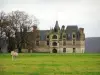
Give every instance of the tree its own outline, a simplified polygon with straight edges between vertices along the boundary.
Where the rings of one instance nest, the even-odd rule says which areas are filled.
[[[12,40],[10,39],[14,39],[14,32],[11,25],[10,24],[11,22],[8,16],[8,14],[6,14],[6,13],[2,11],[1,13],[0,11],[0,30],[1,34],[0,32],[1,37],[0,38],[2,39],[6,38],[5,41],[7,41],[8,45],[8,52],[9,52],[15,48],[14,44],[16,44],[12,41],[14,40],[10,41]],[[12,45],[12,43],[13,43],[13,44]]]
[[[1,40],[5,38],[5,42],[6,40],[6,36],[5,32],[7,25],[8,21],[7,20],[7,16],[5,12],[1,11],[0,14],[0,53],[1,51],[2,45],[1,41],[3,41]]]
[[[5,28],[6,28],[6,22],[7,24],[6,16],[5,12],[1,11],[3,12],[0,12],[0,38],[3,37],[3,33]]]
[[[38,20],[34,17],[34,18],[31,16],[30,16],[26,13],[22,11],[14,11],[10,13],[9,14],[9,19],[11,28],[14,30],[16,43],[17,45],[18,50],[20,53],[23,45],[23,44],[27,42],[26,40],[27,36],[27,34],[26,36],[27,32],[29,32],[34,24],[35,26],[37,21],[38,24]]]
[[[34,16],[31,16],[26,13],[23,11],[13,11],[9,13],[6,14],[6,13],[2,11],[1,13],[0,11],[0,42],[1,40],[1,39],[5,37],[8,43],[8,52],[10,52],[15,49],[15,45],[16,43],[19,52],[21,52],[22,47],[25,45],[26,42],[27,46],[30,42],[31,43],[31,41],[27,40],[28,36],[28,32],[32,32],[31,31],[34,25],[35,27],[36,25],[36,28],[39,23],[38,19]],[[32,46],[33,42],[30,46],[31,47],[33,48],[34,46],[33,44]],[[34,33],[34,36],[35,37],[37,36],[35,34],[38,34],[36,33]],[[34,43],[35,45],[35,40],[37,39],[33,38],[34,39]],[[0,52],[1,50],[1,43],[0,45]]]

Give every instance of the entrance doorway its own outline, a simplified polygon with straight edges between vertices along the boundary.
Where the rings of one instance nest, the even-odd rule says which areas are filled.
[[[52,51],[53,53],[57,53],[57,49],[53,49]]]

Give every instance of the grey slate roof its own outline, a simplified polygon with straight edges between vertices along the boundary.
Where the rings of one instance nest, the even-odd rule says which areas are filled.
[[[70,40],[72,39],[72,33],[75,32],[77,36],[76,40],[77,39],[78,41],[79,37],[78,30],[78,26],[76,25],[70,25],[72,26],[67,26],[66,30],[66,34],[69,41]]]
[[[50,30],[40,30],[40,39],[41,41],[45,41],[46,39],[46,33]]]
[[[73,25],[71,26],[67,26],[66,31],[66,33],[78,32],[78,26],[77,25]]]

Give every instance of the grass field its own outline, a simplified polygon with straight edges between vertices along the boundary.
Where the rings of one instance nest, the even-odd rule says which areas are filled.
[[[41,53],[32,53],[34,54],[30,53],[31,54],[25,53],[27,54],[19,54],[18,58],[15,59],[17,60],[12,61],[11,56],[10,54],[0,54],[0,75],[100,75],[100,54],[57,54]]]

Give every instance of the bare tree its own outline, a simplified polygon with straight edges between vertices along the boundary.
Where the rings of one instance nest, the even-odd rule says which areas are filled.
[[[8,40],[7,39],[8,43],[8,50],[9,52],[13,50],[15,48],[15,44],[16,44],[19,52],[21,52],[22,46],[26,45],[24,44],[26,43],[29,48],[34,49],[32,48],[36,46],[34,46],[35,44],[36,38],[37,34],[36,36],[37,32],[35,30],[33,33],[33,37],[32,35],[33,42],[30,42],[32,41],[27,39],[29,35],[27,34],[30,32],[32,32],[32,29],[34,25],[36,28],[39,23],[38,19],[34,16],[30,16],[26,13],[22,11],[13,11],[7,14],[4,12],[0,12],[0,42],[2,37],[6,37]],[[0,52],[1,50],[1,44],[0,46]]]
[[[5,30],[7,26],[8,22],[7,20],[7,16],[5,12],[1,11],[0,14],[0,53],[1,51],[2,45],[1,41],[3,40],[1,39],[5,39],[6,42],[6,37]]]
[[[17,47],[19,52],[21,52],[21,51],[23,44],[27,42],[26,40],[26,36],[28,35],[26,35],[29,30],[30,32],[30,30],[34,24],[35,26],[37,21],[38,23],[38,21],[34,16],[34,18],[31,16],[30,16],[26,13],[22,11],[14,11],[10,13],[9,14],[9,18],[11,29],[12,27],[15,33],[16,41]]]
[[[3,37],[3,33],[5,28],[6,28],[7,22],[6,17],[7,17],[5,13],[6,12],[1,11],[3,12],[0,12],[0,37]]]

